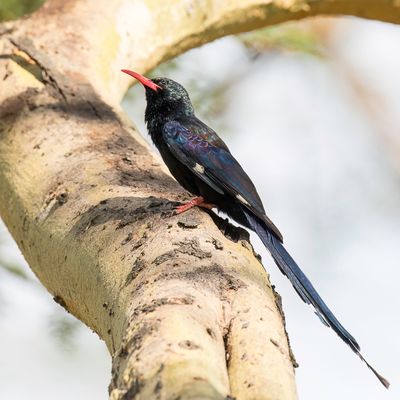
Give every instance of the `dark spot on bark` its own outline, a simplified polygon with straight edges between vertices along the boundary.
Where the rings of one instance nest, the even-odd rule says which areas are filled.
[[[241,327],[241,329],[247,329],[249,325],[249,322],[245,322],[247,323],[243,323]]]
[[[153,197],[155,196],[150,196],[148,199],[150,203],[149,204],[148,208],[154,208],[165,207],[165,205],[170,206],[171,206],[171,202],[167,201],[167,205],[166,202],[163,200],[159,198]],[[149,226],[147,227],[151,227],[151,223],[149,221]]]
[[[123,160],[123,161],[129,164],[132,164],[132,159],[127,155],[121,159]]]
[[[135,280],[135,279],[138,275],[147,265],[147,264],[142,258],[138,257],[135,261],[131,270],[127,276],[124,286],[128,286],[131,282]]]
[[[228,290],[232,290],[236,291],[243,287],[248,286],[242,280],[233,276],[224,270],[222,266],[216,263],[212,263],[212,264],[188,270],[175,272],[176,271],[169,272],[165,272],[160,275],[160,278],[165,279],[175,279],[182,280],[182,279],[190,281],[196,284],[199,282],[204,286],[218,291],[219,293],[224,294]]]
[[[222,241],[221,243],[218,239],[212,238],[212,243],[214,246],[216,250],[223,250],[224,247],[223,246]]]
[[[163,386],[161,381],[159,379],[156,384],[154,389],[154,393],[156,394],[160,392]]]
[[[29,227],[29,220],[27,216],[28,215],[25,215],[23,221],[22,228],[23,232],[27,232]]]
[[[144,385],[144,384],[140,379],[136,377],[132,383],[131,386],[124,394],[121,398],[121,400],[134,400],[137,394],[138,395],[142,389]]]
[[[121,243],[121,245],[125,245],[126,244],[130,241],[131,241],[133,236],[131,232],[129,232],[127,236]]]
[[[174,258],[176,254],[175,251],[169,251],[155,258],[151,263],[157,266],[169,260]]]
[[[157,332],[159,327],[160,321],[154,320],[148,320],[138,323],[134,318],[130,323],[134,323],[134,332],[132,332],[132,335],[128,340],[124,340],[121,346],[119,353],[120,357],[124,358],[128,355],[132,355],[133,353],[138,351],[142,348],[143,342],[146,338],[152,335]]]
[[[161,373],[163,371],[165,367],[164,363],[162,363],[159,368],[157,372],[157,374]]]
[[[116,229],[120,229],[132,223],[142,220],[148,216],[160,213],[163,208],[163,206],[168,207],[169,201],[165,199],[146,198],[134,197],[115,197],[113,198],[105,199],[90,208],[80,215],[78,222],[74,226],[71,231],[71,233],[79,235],[85,232],[92,227],[112,221],[119,221]],[[154,206],[155,200],[162,205],[158,208]]]
[[[144,244],[144,239],[146,238],[143,238],[139,240],[131,247],[131,250],[132,252],[136,250]]]
[[[66,304],[64,300],[61,296],[57,295],[53,297],[53,300],[62,307],[68,312],[69,312],[69,311]]]
[[[153,312],[159,307],[168,303],[168,299],[166,298],[160,298],[158,299],[153,299],[150,304],[141,306],[135,309],[133,313],[135,316],[139,315],[143,313],[147,314]]]
[[[196,229],[201,223],[201,221],[194,215],[190,213],[185,213],[185,214],[181,216],[177,223],[179,227],[183,228],[184,229]]]
[[[278,342],[271,338],[270,337],[270,342],[275,346],[279,348],[280,347]]]
[[[58,183],[49,193],[45,200],[41,210],[35,219],[38,221],[43,221],[53,214],[56,210],[68,202],[68,192],[65,188],[59,187],[62,185]]]
[[[212,329],[210,328],[206,328],[206,331],[208,335],[214,339],[215,339],[215,335]]]
[[[231,319],[228,326],[224,328],[223,339],[225,352],[227,368],[229,368],[230,360],[231,346],[229,341],[232,327],[232,321]]]
[[[172,243],[177,246],[179,246],[174,250],[176,253],[180,253],[190,255],[200,259],[208,258],[212,257],[210,252],[203,251],[200,247],[199,241],[197,237],[196,237],[192,239],[187,239],[187,238],[182,241]]]
[[[162,372],[164,368],[164,364],[162,363],[157,371],[157,382],[155,386],[153,391],[155,395],[155,398],[159,400],[161,399],[161,391],[163,387],[161,375],[161,371]]]
[[[136,308],[133,312],[133,316],[137,316],[141,314],[147,314],[155,311],[159,307],[165,305],[190,305],[194,303],[194,298],[190,295],[183,297],[179,297],[165,298],[153,299],[150,304],[144,305]]]
[[[62,192],[64,193],[60,193],[56,198],[57,201],[60,206],[66,203],[67,203],[68,199],[68,193],[66,192]]]
[[[190,239],[186,238],[182,241],[178,242],[174,242],[173,245],[178,246],[173,250],[169,251],[155,258],[151,263],[157,266],[165,262],[176,258],[179,253],[189,255],[198,258],[198,259],[211,258],[211,253],[204,251],[200,248],[200,244],[198,238],[194,237],[196,238]]]
[[[192,341],[188,340],[185,340],[180,342],[179,341],[178,345],[183,348],[184,348],[191,350],[195,350],[201,348],[201,347]]]
[[[169,210],[171,206],[169,201],[164,199],[159,199],[156,203],[152,200],[148,200],[145,206],[137,208],[134,213],[130,212],[126,217],[119,222],[117,229],[120,229],[128,225],[137,221],[145,218],[152,215],[159,214],[161,215],[165,210]],[[146,228],[148,229],[152,228],[152,224],[149,222]]]

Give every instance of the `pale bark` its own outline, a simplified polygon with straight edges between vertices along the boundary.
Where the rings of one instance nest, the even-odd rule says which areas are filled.
[[[400,2],[379,0],[320,1],[212,0],[207,1],[49,0],[44,7],[27,19],[0,27],[0,213],[32,269],[58,302],[97,333],[106,343],[113,359],[113,375],[110,391],[111,399],[222,399],[232,395],[238,399],[296,399],[292,360],[279,308],[265,272],[255,256],[242,230],[234,229],[198,209],[181,216],[171,216],[169,201],[181,201],[188,196],[168,175],[120,110],[119,103],[130,81],[119,71],[123,67],[143,72],[188,49],[227,34],[253,29],[261,26],[317,14],[350,14],[399,23]]]

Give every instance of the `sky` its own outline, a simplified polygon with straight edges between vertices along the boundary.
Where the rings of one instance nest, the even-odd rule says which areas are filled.
[[[322,325],[311,309],[300,300],[288,281],[280,273],[258,239],[252,235],[252,241],[282,298],[292,347],[300,367],[295,371],[300,399],[324,400],[361,398],[365,400],[396,400],[400,398],[400,349],[397,339],[400,335],[399,301],[397,294],[400,252],[400,151],[398,134],[400,126],[400,54],[398,50],[400,26],[348,18],[339,20],[323,20],[295,25],[319,37],[317,56],[307,51],[276,46],[255,53],[231,36],[191,51],[157,71],[184,84],[192,95],[199,116],[220,134],[256,185],[268,214],[284,235],[285,245],[342,323],[358,341],[366,359],[393,384],[387,392],[362,362],[333,332]],[[0,260],[22,265],[30,279],[22,279],[0,268],[0,352],[3,361],[0,366],[0,386],[7,399],[53,399],[56,392],[59,399],[106,399],[111,367],[105,345],[86,327],[77,325],[34,280],[16,246],[2,227],[0,231]],[[142,87],[136,86],[131,89],[123,104],[129,115],[145,136],[146,132],[143,120],[145,104]],[[73,333],[63,335],[66,325]]]

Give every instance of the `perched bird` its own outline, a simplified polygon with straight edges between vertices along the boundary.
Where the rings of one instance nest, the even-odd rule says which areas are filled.
[[[349,332],[340,323],[321,298],[311,283],[284,247],[282,235],[278,229],[266,215],[262,202],[253,183],[220,137],[209,127],[196,117],[188,94],[184,87],[169,78],[149,79],[135,72],[128,70],[121,71],[137,79],[145,87],[147,103],[145,118],[149,134],[173,176],[184,188],[197,197],[187,203],[177,207],[178,214],[195,206],[216,207],[240,224],[256,232],[284,275],[286,275],[303,301],[312,305],[322,322],[333,329],[367,365],[385,387],[389,388],[389,382],[376,371],[361,355],[359,345]]]

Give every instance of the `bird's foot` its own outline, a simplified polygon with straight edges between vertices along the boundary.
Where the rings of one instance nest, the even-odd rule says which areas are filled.
[[[205,202],[203,197],[200,196],[195,198],[188,202],[178,206],[175,209],[175,214],[179,214],[183,213],[196,206],[204,208],[211,209],[215,207],[215,205],[213,204],[207,203]]]

